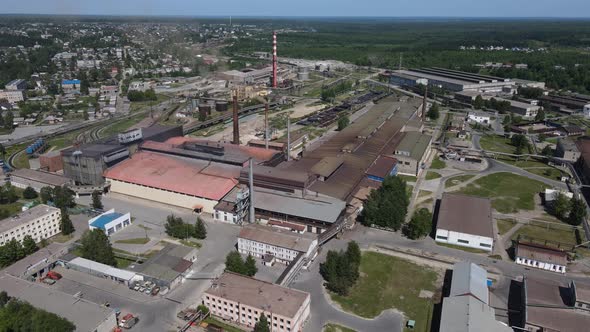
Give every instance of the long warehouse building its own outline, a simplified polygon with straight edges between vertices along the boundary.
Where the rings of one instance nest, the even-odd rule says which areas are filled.
[[[436,67],[428,68],[400,70],[393,71],[390,76],[390,83],[405,86],[413,86],[423,84],[426,79],[429,86],[442,88],[453,92],[457,92],[466,90],[470,91],[491,92],[499,92],[506,87],[512,87],[515,83],[508,79],[492,76],[472,73]]]

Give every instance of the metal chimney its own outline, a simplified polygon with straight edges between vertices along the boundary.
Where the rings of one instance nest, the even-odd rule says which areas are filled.
[[[249,222],[254,224],[255,220],[255,216],[254,199],[253,168],[253,160],[254,159],[250,158],[249,163],[249,186],[250,194],[249,215]]]
[[[268,151],[269,145],[269,139],[268,120],[268,116],[269,106],[268,101],[265,105],[264,122],[265,122],[264,127],[265,125],[265,133],[264,131],[265,139],[265,147]]]
[[[277,42],[276,31],[273,31],[273,78],[273,83],[272,81],[273,88],[276,88],[277,86]]]
[[[289,161],[290,161],[290,152],[291,148],[290,135],[290,115],[291,114],[287,113],[287,153],[286,160]]]
[[[428,85],[429,84],[426,84],[425,88],[425,92],[423,100],[423,104],[422,117],[423,122],[427,121],[426,120],[427,104]]]
[[[233,144],[239,145],[240,143],[239,126],[238,111],[238,107],[237,94],[238,93],[234,92],[233,99]]]

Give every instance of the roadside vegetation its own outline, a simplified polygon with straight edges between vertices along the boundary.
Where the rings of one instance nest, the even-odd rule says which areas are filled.
[[[367,199],[361,217],[362,223],[366,226],[375,226],[393,229],[396,231],[400,229],[405,219],[409,203],[409,197],[406,183],[402,178],[389,176],[384,179],[381,187],[376,190],[373,190]]]

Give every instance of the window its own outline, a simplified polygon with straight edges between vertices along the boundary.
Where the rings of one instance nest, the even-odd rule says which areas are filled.
[[[468,240],[459,239],[457,240],[459,243],[468,244],[469,244],[469,241]]]
[[[480,243],[481,248],[482,247],[491,248],[491,245],[489,244],[484,243]]]
[[[447,240],[448,238],[449,237],[439,235],[438,234],[436,238],[438,239]]]

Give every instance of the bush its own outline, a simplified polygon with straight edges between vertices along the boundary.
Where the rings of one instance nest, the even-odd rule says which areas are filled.
[[[23,192],[23,198],[28,199],[34,199],[38,197],[38,196],[37,192],[31,187],[29,186],[25,188],[25,189]]]
[[[347,250],[338,252],[330,250],[327,254],[326,261],[320,264],[320,273],[326,282],[326,287],[331,291],[341,295],[347,295],[349,290],[354,284],[359,276],[359,269],[361,256],[360,249],[357,243],[353,241],[348,243]]]
[[[432,228],[432,215],[428,209],[423,208],[414,213],[409,223],[405,225],[403,231],[404,235],[411,239],[415,240],[423,237],[427,235],[431,232]]]

